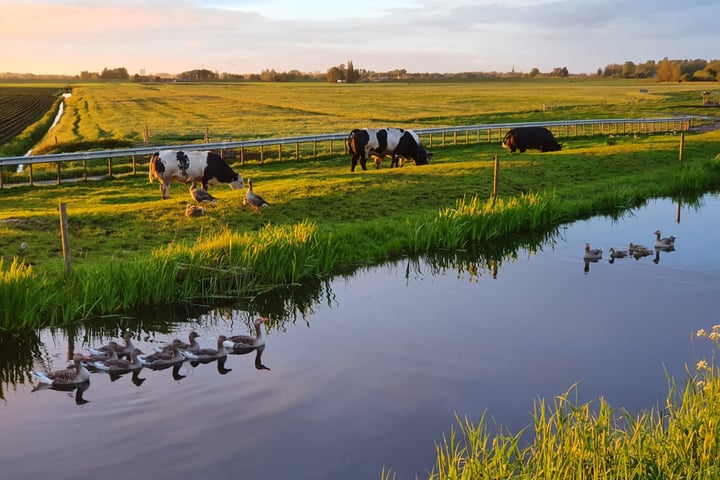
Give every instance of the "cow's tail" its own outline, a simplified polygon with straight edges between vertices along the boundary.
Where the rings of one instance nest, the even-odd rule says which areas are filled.
[[[159,152],[155,152],[150,158],[148,176],[149,174],[149,181],[151,184],[156,177],[157,179],[156,163],[159,158]]]
[[[356,145],[355,138],[356,132],[359,130],[356,129],[352,130],[348,138],[348,148],[350,153],[353,154],[358,153],[358,150]]]

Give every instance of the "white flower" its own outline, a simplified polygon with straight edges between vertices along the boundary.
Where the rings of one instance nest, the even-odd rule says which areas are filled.
[[[706,336],[706,331],[703,329],[699,329],[696,334],[697,337],[701,337]]]
[[[27,244],[26,242],[22,242],[20,245],[20,248],[24,250],[25,249],[26,249],[28,245]]]
[[[706,360],[700,360],[696,365],[696,370],[700,371],[701,370],[706,370],[708,369],[708,365]]]

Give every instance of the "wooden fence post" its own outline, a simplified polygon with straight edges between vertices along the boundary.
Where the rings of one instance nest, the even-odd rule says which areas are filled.
[[[59,185],[61,184],[61,162],[58,162],[57,165],[57,180],[56,184]]]
[[[68,227],[66,207],[66,203],[60,203],[59,206],[60,216],[60,220],[61,236],[63,256],[65,261],[66,271],[67,275],[71,272],[71,260],[69,244],[68,231]]]
[[[494,204],[497,196],[498,190],[499,163],[499,159],[497,155],[495,155],[494,158],[494,167],[493,188],[492,192],[493,204]]]
[[[679,156],[679,160],[682,164],[683,159],[684,141],[684,133],[686,132],[681,132],[680,137]]]

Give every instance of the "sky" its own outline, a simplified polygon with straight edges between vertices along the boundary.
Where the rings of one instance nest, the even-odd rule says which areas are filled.
[[[77,75],[82,71],[99,72],[106,68],[126,68],[130,74],[178,73],[196,69],[242,74],[272,69],[276,71],[326,72],[329,68],[352,61],[354,68],[383,72],[401,68],[414,73],[496,72],[528,72],[534,68],[546,73],[563,66],[571,73],[594,73],[610,64],[664,59],[720,59],[720,4],[715,0],[332,0],[0,0],[0,72]]]

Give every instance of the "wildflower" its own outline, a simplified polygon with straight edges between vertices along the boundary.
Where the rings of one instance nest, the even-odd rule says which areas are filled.
[[[720,333],[720,325],[713,325],[712,330],[713,332]]]
[[[706,331],[703,329],[699,329],[696,334],[697,337],[701,337],[706,336]]]
[[[706,370],[708,369],[708,365],[706,360],[700,360],[696,365],[696,370],[700,371],[702,370]]]
[[[719,339],[720,339],[720,333],[716,331],[712,331],[709,335],[708,338],[711,340],[715,342]]]
[[[703,387],[705,384],[705,382],[701,380],[696,382],[696,386],[699,388],[703,388]]]

